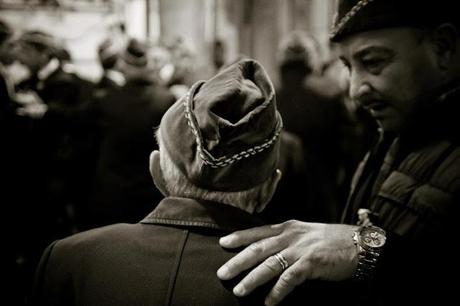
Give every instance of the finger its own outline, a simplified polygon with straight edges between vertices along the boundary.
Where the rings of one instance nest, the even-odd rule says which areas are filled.
[[[274,254],[284,248],[284,243],[281,243],[277,237],[272,237],[264,239],[254,242],[247,247],[224,264],[217,272],[217,276],[223,280],[227,280],[232,278],[244,271],[252,267],[265,259],[271,255]]]
[[[223,237],[219,240],[220,246],[227,248],[235,248],[247,245],[260,240],[266,238],[274,236],[279,235],[281,231],[281,223],[276,225],[267,225],[253,228],[245,230],[237,231],[233,232],[233,233]]]
[[[278,304],[296,287],[304,282],[307,278],[310,273],[311,268],[311,264],[308,262],[299,260],[283,272],[278,280],[274,286],[269,293],[265,301],[265,305],[269,306],[273,306]]]
[[[234,288],[233,293],[237,296],[244,296],[248,294],[258,287],[264,284],[275,277],[281,274],[285,268],[281,262],[273,255],[269,257],[254,269],[245,277],[241,280],[239,284]],[[278,253],[286,260],[288,265],[292,262],[290,256],[285,252]]]

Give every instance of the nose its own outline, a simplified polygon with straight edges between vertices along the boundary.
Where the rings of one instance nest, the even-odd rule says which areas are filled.
[[[371,86],[367,80],[361,75],[357,73],[352,72],[350,76],[349,85],[349,95],[351,99],[356,101],[359,102],[362,98],[371,93],[372,89]]]

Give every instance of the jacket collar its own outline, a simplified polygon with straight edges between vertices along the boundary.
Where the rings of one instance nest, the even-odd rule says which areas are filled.
[[[261,220],[246,212],[237,208],[216,202],[204,201],[187,198],[168,197],[163,199],[155,209],[145,218],[140,222],[144,224],[155,224],[187,226],[217,229],[227,231],[233,231],[263,225]]]
[[[460,139],[460,124],[458,119],[458,115],[460,111],[460,81],[456,80],[448,84],[432,94],[426,96],[424,102],[417,113],[413,117],[413,121],[407,129],[401,132],[400,136],[402,148],[413,150],[425,145],[434,141],[445,140],[457,143]]]

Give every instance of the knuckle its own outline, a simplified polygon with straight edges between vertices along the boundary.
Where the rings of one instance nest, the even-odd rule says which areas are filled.
[[[232,272],[238,269],[236,268],[238,267],[236,263],[234,262],[236,261],[230,260],[232,261],[228,261],[224,266],[228,271]]]
[[[299,284],[303,281],[303,275],[299,270],[295,270],[293,269],[289,271],[287,271],[282,275],[281,275],[280,279],[280,283],[283,284],[284,287],[291,287],[295,286]]]
[[[256,282],[256,278],[254,274],[255,273],[249,273],[244,279],[241,283],[247,289],[251,289]]]
[[[285,221],[283,224],[284,227],[286,228],[290,227],[294,227],[299,221],[292,219],[291,220]]]
[[[261,241],[257,241],[249,245],[248,250],[255,255],[258,255],[264,253],[265,248],[265,244]]]
[[[271,294],[271,298],[275,301],[279,301],[284,294],[283,293],[284,289],[285,291],[285,287],[279,283],[277,286],[273,287]]]
[[[273,272],[278,272],[280,268],[279,265],[279,264],[276,259],[272,256],[271,256],[265,260],[262,264],[262,265],[268,269]]]
[[[308,258],[308,260],[311,266],[321,266],[325,264],[325,260],[321,253],[317,252],[311,252]]]

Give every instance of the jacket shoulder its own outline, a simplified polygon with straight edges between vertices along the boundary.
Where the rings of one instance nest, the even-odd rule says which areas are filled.
[[[384,181],[377,194],[373,206],[374,210],[381,216],[382,225],[389,230],[402,235],[410,234],[416,236],[429,229],[442,228],[443,224],[449,221],[455,210],[460,188],[460,147],[450,142],[438,142],[411,153],[407,156],[397,169],[393,170]]]

